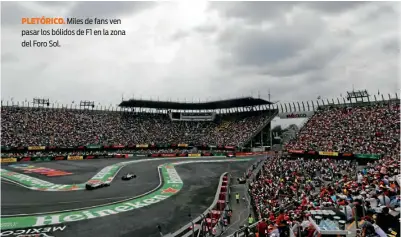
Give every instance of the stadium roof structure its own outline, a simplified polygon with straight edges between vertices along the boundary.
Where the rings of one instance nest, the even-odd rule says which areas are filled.
[[[130,99],[132,100],[123,101],[118,105],[121,107],[128,107],[145,108],[162,109],[185,110],[206,110],[225,109],[230,108],[245,107],[265,105],[269,105],[274,103],[259,98],[245,97],[241,98],[225,100],[205,102],[193,103],[176,102],[162,101],[142,100]]]

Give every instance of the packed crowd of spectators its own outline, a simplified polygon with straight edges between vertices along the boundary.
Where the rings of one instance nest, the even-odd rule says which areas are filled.
[[[214,122],[198,121],[171,121],[167,114],[120,112],[85,110],[9,107],[1,107],[2,146],[67,146],[65,147],[93,144],[102,144],[106,145],[115,144],[178,144],[183,143],[206,144],[237,145],[246,141],[268,121],[270,115],[262,115],[254,113],[240,113],[236,115],[227,115],[217,116]]]
[[[149,150],[151,149],[145,150],[124,150],[118,149],[116,150],[105,150],[95,151],[91,150],[81,151],[43,151],[45,152],[38,151],[16,152],[12,152],[0,153],[1,157],[45,157],[68,156],[68,155],[73,156],[98,155],[103,155],[126,154],[139,154],[143,155],[176,153],[174,154],[191,154],[204,152],[206,151],[200,151],[192,149],[161,149]],[[229,152],[228,150],[213,150],[213,153],[224,153]],[[205,152],[211,152],[210,150]]]
[[[329,159],[309,160],[301,159],[291,160],[283,159],[277,156],[266,160],[261,170],[249,187],[253,205],[260,221],[255,231],[260,233],[260,236],[283,236],[279,233],[291,226],[300,225],[299,235],[304,236],[314,236],[315,229],[308,219],[312,210],[326,209],[337,210],[339,216],[350,223],[354,220],[365,220],[361,228],[362,236],[377,236],[375,225],[379,226],[385,233],[397,233],[393,236],[399,236],[400,230],[400,187],[395,176],[400,174],[399,166],[399,160],[388,157],[369,164],[364,167],[360,167],[357,175],[357,166],[350,161]]]
[[[301,227],[300,232],[301,236],[312,236],[315,231],[308,218],[312,210],[325,209],[337,210],[343,219],[349,222],[363,219],[364,223],[361,227],[361,236],[377,236],[377,225],[386,233],[393,231],[399,237],[400,187],[396,177],[400,175],[399,164],[399,156],[400,112],[398,104],[378,104],[366,106],[343,108],[324,108],[316,112],[301,129],[296,138],[285,145],[286,150],[323,151],[362,154],[381,154],[382,158],[365,166],[357,166],[355,162],[339,159],[285,159],[278,156],[267,160],[255,179],[250,185],[250,191],[254,207],[259,219],[263,220],[256,231],[268,232],[268,235],[281,236],[284,227],[297,225]]]
[[[362,154],[382,154],[392,156],[399,154],[400,146],[399,133],[400,135],[400,108],[398,104],[379,104],[359,107],[339,108],[328,108],[319,110],[315,114],[303,127],[300,131],[296,139],[292,140],[286,145],[286,149],[301,150],[328,151],[357,153]]]

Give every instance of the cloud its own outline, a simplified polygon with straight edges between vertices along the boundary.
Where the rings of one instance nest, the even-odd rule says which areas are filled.
[[[1,22],[2,26],[12,25],[21,24],[21,19],[22,17],[26,17],[33,13],[32,12],[32,11],[24,7],[20,4],[17,2],[1,2]]]
[[[250,23],[257,23],[265,21],[274,21],[275,19],[283,17],[295,9],[304,9],[313,10],[320,14],[336,14],[355,9],[369,2],[359,2],[355,1],[349,2],[294,2],[288,1],[278,2],[261,2],[251,1],[249,2],[212,2],[209,7],[213,10],[217,10],[222,17],[231,18],[237,18],[244,19]]]
[[[154,2],[146,2],[142,1],[132,2],[114,2],[110,1],[98,2],[87,2],[76,2],[72,8],[69,12],[69,16],[80,17],[115,17],[123,15],[128,15],[126,14],[132,15],[149,8],[154,6]]]
[[[256,65],[258,66],[276,63],[295,56],[302,50],[311,45],[316,40],[316,35],[309,34],[312,30],[318,35],[325,29],[321,19],[314,17],[310,17],[303,15],[299,15],[290,23],[279,21],[265,30],[258,28],[240,28],[237,26],[231,27],[222,32],[218,43],[224,52],[229,52],[237,64],[245,65]]]
[[[351,11],[355,9],[356,8],[360,7],[369,3],[370,2],[358,1],[345,1],[343,2],[308,2],[302,3],[307,7],[313,9],[319,12],[329,13],[336,14],[341,13],[347,11]]]
[[[288,2],[284,1],[282,2],[234,2],[236,3],[228,2],[212,2],[209,7],[212,10],[217,10],[222,17],[229,18],[241,18],[252,23],[256,23],[281,17],[281,15],[287,11],[291,11],[294,6],[298,5],[298,2]]]
[[[60,103],[83,100],[92,100],[105,105],[118,104],[123,97],[183,100],[190,101],[218,99],[260,95],[267,99],[269,89],[272,100],[287,101],[315,100],[318,95],[331,99],[354,87],[360,89],[394,93],[399,86],[399,54],[398,19],[399,11],[397,2],[359,2],[190,2],[2,2],[2,79],[1,90],[3,99],[25,100],[35,97],[44,97]],[[20,25],[21,17],[36,17],[41,16],[117,18],[122,19],[122,25],[102,25],[97,28],[125,30],[126,36],[56,36],[21,36],[21,29],[57,28],[73,30],[92,26],[73,25],[63,26]],[[62,46],[58,48],[22,48],[20,42],[24,40],[59,40]]]

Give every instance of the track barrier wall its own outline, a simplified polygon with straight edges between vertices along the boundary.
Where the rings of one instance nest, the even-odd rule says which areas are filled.
[[[283,151],[283,155],[287,155],[303,157],[324,158],[328,158],[326,157],[332,158],[347,159],[368,160],[377,160],[381,158],[383,156],[380,154],[364,154],[352,153],[348,152],[346,153],[342,153],[330,151],[322,151],[302,150],[289,150],[284,152]]]
[[[235,151],[238,147],[234,146],[224,145],[207,145],[185,144],[141,144],[119,145],[107,145],[91,144],[93,145],[79,146],[71,146],[67,147],[57,146],[21,146],[17,147],[5,146],[1,146],[1,153],[14,152],[19,152],[19,153],[27,151],[51,151],[55,152],[66,151],[112,151],[125,149],[132,150],[151,150],[174,149],[180,148],[184,149],[190,147],[195,147],[199,150],[207,151],[212,149],[219,150]]]
[[[219,184],[215,196],[214,200],[210,207],[197,217],[177,231],[164,236],[179,237],[203,236],[207,233],[209,233],[211,237],[216,228],[222,220],[228,210],[227,207],[227,201],[230,194],[229,191],[229,183],[230,181],[229,174],[226,172],[220,176]],[[199,234],[203,233],[203,235]]]
[[[219,153],[207,152],[203,152],[201,153],[165,153],[143,154],[137,154],[133,153],[125,154],[112,154],[94,155],[72,156],[59,156],[61,155],[53,156],[43,156],[21,157],[1,157],[1,163],[5,163],[26,162],[30,161],[39,162],[57,161],[62,160],[78,160],[97,159],[120,158],[131,158],[158,157],[170,157],[168,158],[176,157],[180,157],[199,158],[207,156],[213,156],[220,157],[222,156],[227,157],[231,154],[237,157],[252,156],[266,154],[262,152],[235,152],[237,153],[229,152],[224,153],[218,152]]]

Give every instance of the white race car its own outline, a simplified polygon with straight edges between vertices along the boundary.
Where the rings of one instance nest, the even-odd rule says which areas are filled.
[[[135,176],[137,175],[134,175],[130,173],[127,174],[123,176],[122,175],[122,180],[130,180],[137,177]]]

